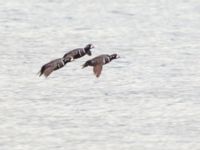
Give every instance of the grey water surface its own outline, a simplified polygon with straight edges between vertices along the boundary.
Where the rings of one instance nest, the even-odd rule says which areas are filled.
[[[195,0],[0,0],[0,150],[147,150],[200,150],[200,0]],[[61,57],[68,51],[74,48],[83,47],[88,43],[92,43],[97,47],[92,50],[93,56],[86,56],[68,64],[63,68],[51,74],[50,78],[38,77],[37,73],[42,65],[53,59]],[[81,65],[87,60],[101,54],[111,54],[116,52],[122,57],[104,66],[102,76],[98,79],[93,75],[92,68],[81,69]]]

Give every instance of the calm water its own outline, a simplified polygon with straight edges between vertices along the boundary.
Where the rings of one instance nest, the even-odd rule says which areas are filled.
[[[200,144],[200,41],[200,0],[170,0],[166,1],[150,0],[62,0],[23,0],[19,1],[13,0],[0,0],[0,91],[0,150],[126,150],[200,150]],[[71,49],[84,46],[90,42],[97,46],[93,51],[92,57],[86,56],[53,73],[48,79],[38,77],[37,73],[43,64],[53,59],[58,58]],[[100,78],[96,79],[92,72],[92,68],[81,69],[81,65],[88,59],[100,54],[111,54],[116,53],[122,55],[120,59],[116,60],[105,66]]]

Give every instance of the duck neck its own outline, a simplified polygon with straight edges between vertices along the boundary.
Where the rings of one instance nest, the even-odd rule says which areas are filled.
[[[90,47],[86,46],[87,47],[83,48],[85,51],[89,51],[90,49]]]
[[[112,61],[114,59],[116,59],[110,56],[109,57],[110,61]]]

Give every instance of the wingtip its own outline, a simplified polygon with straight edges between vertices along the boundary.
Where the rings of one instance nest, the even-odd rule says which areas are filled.
[[[84,65],[81,65],[81,68],[84,69],[85,68]]]
[[[35,74],[40,77],[42,75],[41,71],[40,71]]]
[[[85,62],[82,66],[82,69],[88,66],[86,64]]]

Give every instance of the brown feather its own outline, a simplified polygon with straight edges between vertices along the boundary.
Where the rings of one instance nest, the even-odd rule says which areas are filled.
[[[93,71],[97,78],[100,76],[103,66],[101,65],[96,65],[93,67]]]
[[[44,74],[45,77],[47,77],[53,72],[54,68],[53,67],[49,67],[45,69],[43,74]]]

